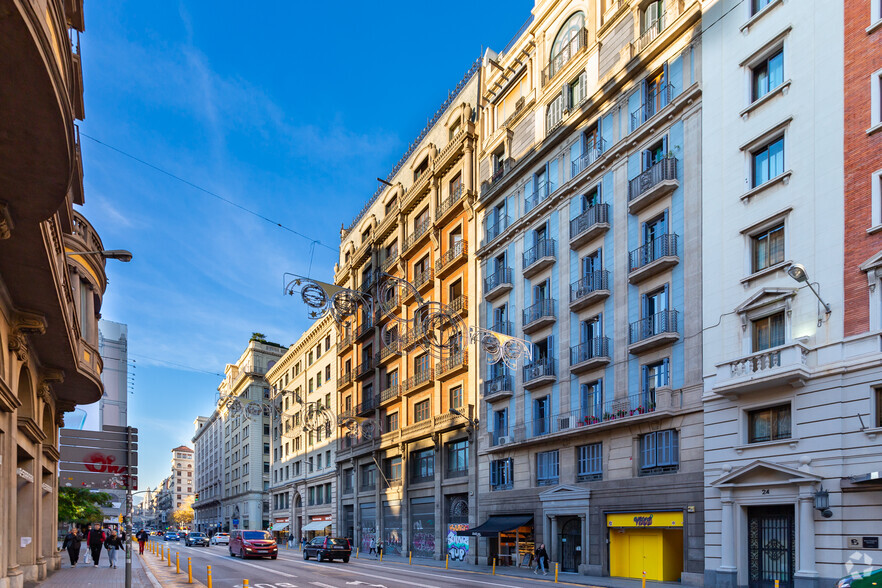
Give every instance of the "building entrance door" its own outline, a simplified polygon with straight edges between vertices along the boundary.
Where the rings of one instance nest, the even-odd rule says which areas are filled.
[[[781,588],[792,588],[795,565],[795,540],[794,507],[790,505],[774,506],[748,507],[748,554],[749,588],[773,588],[777,579]]]
[[[565,572],[578,572],[578,567],[581,562],[581,521],[579,517],[574,517],[567,520],[562,526],[559,539],[559,550],[561,562],[561,570]]]

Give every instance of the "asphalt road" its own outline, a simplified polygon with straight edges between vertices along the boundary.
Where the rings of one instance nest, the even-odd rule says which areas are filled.
[[[488,576],[483,574],[379,562],[373,559],[351,559],[349,563],[304,561],[299,550],[286,550],[282,546],[277,560],[231,558],[226,545],[203,547],[186,547],[183,542],[160,542],[171,547],[172,553],[179,552],[184,570],[187,557],[191,557],[195,579],[207,583],[207,565],[211,565],[213,588],[241,588],[244,579],[248,579],[250,588],[523,588],[550,585],[538,579]]]

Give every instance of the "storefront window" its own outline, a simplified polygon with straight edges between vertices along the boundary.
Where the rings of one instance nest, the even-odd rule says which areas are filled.
[[[412,530],[411,539],[413,556],[418,557],[433,557],[435,550],[435,519],[434,515],[435,497],[412,498],[410,508],[412,524]]]
[[[376,519],[376,508],[374,502],[364,503],[359,505],[360,528],[360,535],[361,551],[365,553],[369,552],[372,540],[376,543],[377,538]]]
[[[400,555],[402,546],[401,529],[401,505],[400,501],[383,501],[383,549],[385,554],[394,555]]]

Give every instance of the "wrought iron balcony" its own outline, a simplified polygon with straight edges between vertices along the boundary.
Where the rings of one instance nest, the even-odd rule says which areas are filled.
[[[381,317],[393,311],[396,307],[400,305],[399,297],[397,292],[397,290],[390,300],[386,300],[380,303],[377,309],[377,318]]]
[[[463,199],[464,193],[463,185],[458,185],[447,198],[440,203],[436,215],[436,221],[441,221],[447,213],[454,209],[457,204]]]
[[[556,380],[557,364],[556,360],[544,357],[541,357],[523,367],[523,384],[525,388],[532,388],[551,383]]]
[[[484,279],[484,295],[487,300],[491,300],[511,290],[513,286],[512,273],[512,269],[506,267],[498,270]]]
[[[468,354],[467,350],[462,349],[452,353],[446,357],[443,358],[436,366],[436,373],[439,377],[451,371],[458,369],[463,368],[468,366]]]
[[[422,288],[432,283],[434,276],[433,268],[430,267],[422,271],[415,272],[413,282],[412,281],[413,286],[419,290],[422,290]]]
[[[373,357],[366,357],[355,369],[355,377],[359,379],[367,375],[372,374],[375,366],[375,362]]]
[[[636,40],[632,42],[632,57],[636,56],[655,40],[666,28],[671,21],[675,20],[677,16],[676,3],[673,3],[657,20],[649,24],[641,33],[640,37]]]
[[[583,171],[600,158],[606,147],[605,142],[602,138],[598,137],[585,149],[585,153],[576,160],[572,162],[572,176],[574,177]]]
[[[406,237],[402,251],[406,251],[415,244],[423,237],[429,233],[432,226],[431,220],[427,219],[417,225],[412,233]]]
[[[370,396],[357,405],[355,411],[359,416],[362,416],[373,411],[376,407],[376,396]]]
[[[523,310],[523,329],[525,333],[533,332],[556,321],[556,313],[557,301],[554,299],[544,299]]]
[[[401,340],[397,337],[387,344],[381,344],[381,349],[379,353],[379,361],[382,362],[388,358],[393,356],[397,356],[402,349]]]
[[[548,65],[542,70],[542,86],[549,84],[554,78],[564,67],[568,63],[577,55],[579,51],[587,45],[588,37],[588,32],[586,28],[581,28],[575,36],[561,48],[559,52],[551,57]]]
[[[499,321],[490,327],[491,330],[501,334],[509,335],[513,335],[513,326],[511,321]]]
[[[403,389],[406,392],[410,392],[416,390],[429,383],[434,379],[434,370],[431,368],[427,368],[422,370],[418,371],[404,382]]]
[[[525,213],[529,212],[544,201],[548,199],[551,194],[556,190],[556,186],[552,181],[547,181],[540,184],[533,192],[530,196],[525,199]]]
[[[610,342],[608,337],[597,337],[570,348],[570,367],[571,371],[578,373],[597,368],[610,362],[609,344]]]
[[[396,253],[389,256],[381,263],[381,271],[388,273],[396,266],[398,261],[401,257]]]
[[[377,402],[378,406],[383,404],[389,401],[399,398],[401,392],[401,388],[398,384],[394,384],[381,391],[381,392],[377,397]]]
[[[341,376],[337,377],[337,388],[339,389],[344,388],[352,382],[352,375],[351,371],[347,371]]]
[[[570,285],[570,309],[574,311],[579,310],[610,295],[609,287],[610,273],[606,270],[596,270],[583,277]]]
[[[485,238],[481,245],[483,246],[492,241],[504,231],[511,223],[511,216],[504,216],[497,219],[495,223],[485,225]]]
[[[447,306],[449,311],[461,315],[465,315],[468,311],[468,297],[465,295],[460,295],[453,300],[449,302]]]
[[[629,282],[635,284],[670,267],[674,266],[679,262],[678,251],[678,234],[665,234],[655,238],[642,246],[630,252],[629,259]]]
[[[355,333],[355,338],[360,339],[367,334],[373,333],[373,320],[367,316],[362,316],[362,322],[358,326]]]
[[[631,123],[630,132],[634,131],[662,110],[672,101],[674,88],[673,84],[667,83],[660,86],[648,96],[646,102],[631,112]]]
[[[657,201],[663,196],[675,190],[680,185],[677,176],[677,159],[673,157],[665,157],[652,164],[649,168],[633,179],[629,181],[629,213],[635,214]]]
[[[554,264],[556,260],[556,242],[554,239],[546,238],[541,240],[528,250],[523,253],[523,276],[528,278]]]
[[[570,221],[570,245],[571,249],[576,249],[584,245],[597,236],[609,229],[609,205],[605,203],[601,203],[593,206],[574,219]]]
[[[499,185],[512,168],[515,162],[511,157],[497,162],[495,168],[490,177],[481,183],[481,199],[483,200],[488,198],[495,192],[495,188]]]
[[[489,380],[485,380],[482,385],[482,393],[485,401],[492,402],[509,398],[513,395],[514,387],[514,378],[509,375],[502,375]]]
[[[629,337],[629,352],[638,353],[674,342],[679,338],[678,325],[678,310],[667,310],[659,312],[630,324]]]
[[[338,339],[338,353],[343,351],[350,346],[351,346],[354,341],[354,334],[352,330],[348,329],[341,333]]]
[[[436,261],[436,267],[440,277],[455,266],[457,261],[466,260],[468,255],[468,244],[466,240],[462,240],[457,242],[444,254]]]

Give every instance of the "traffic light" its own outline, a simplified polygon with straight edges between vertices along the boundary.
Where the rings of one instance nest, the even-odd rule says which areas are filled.
[[[195,494],[194,502],[198,501],[199,499],[199,494],[198,492],[196,493]]]
[[[119,523],[123,523],[124,522],[123,519],[124,519],[123,514],[119,514]]]

